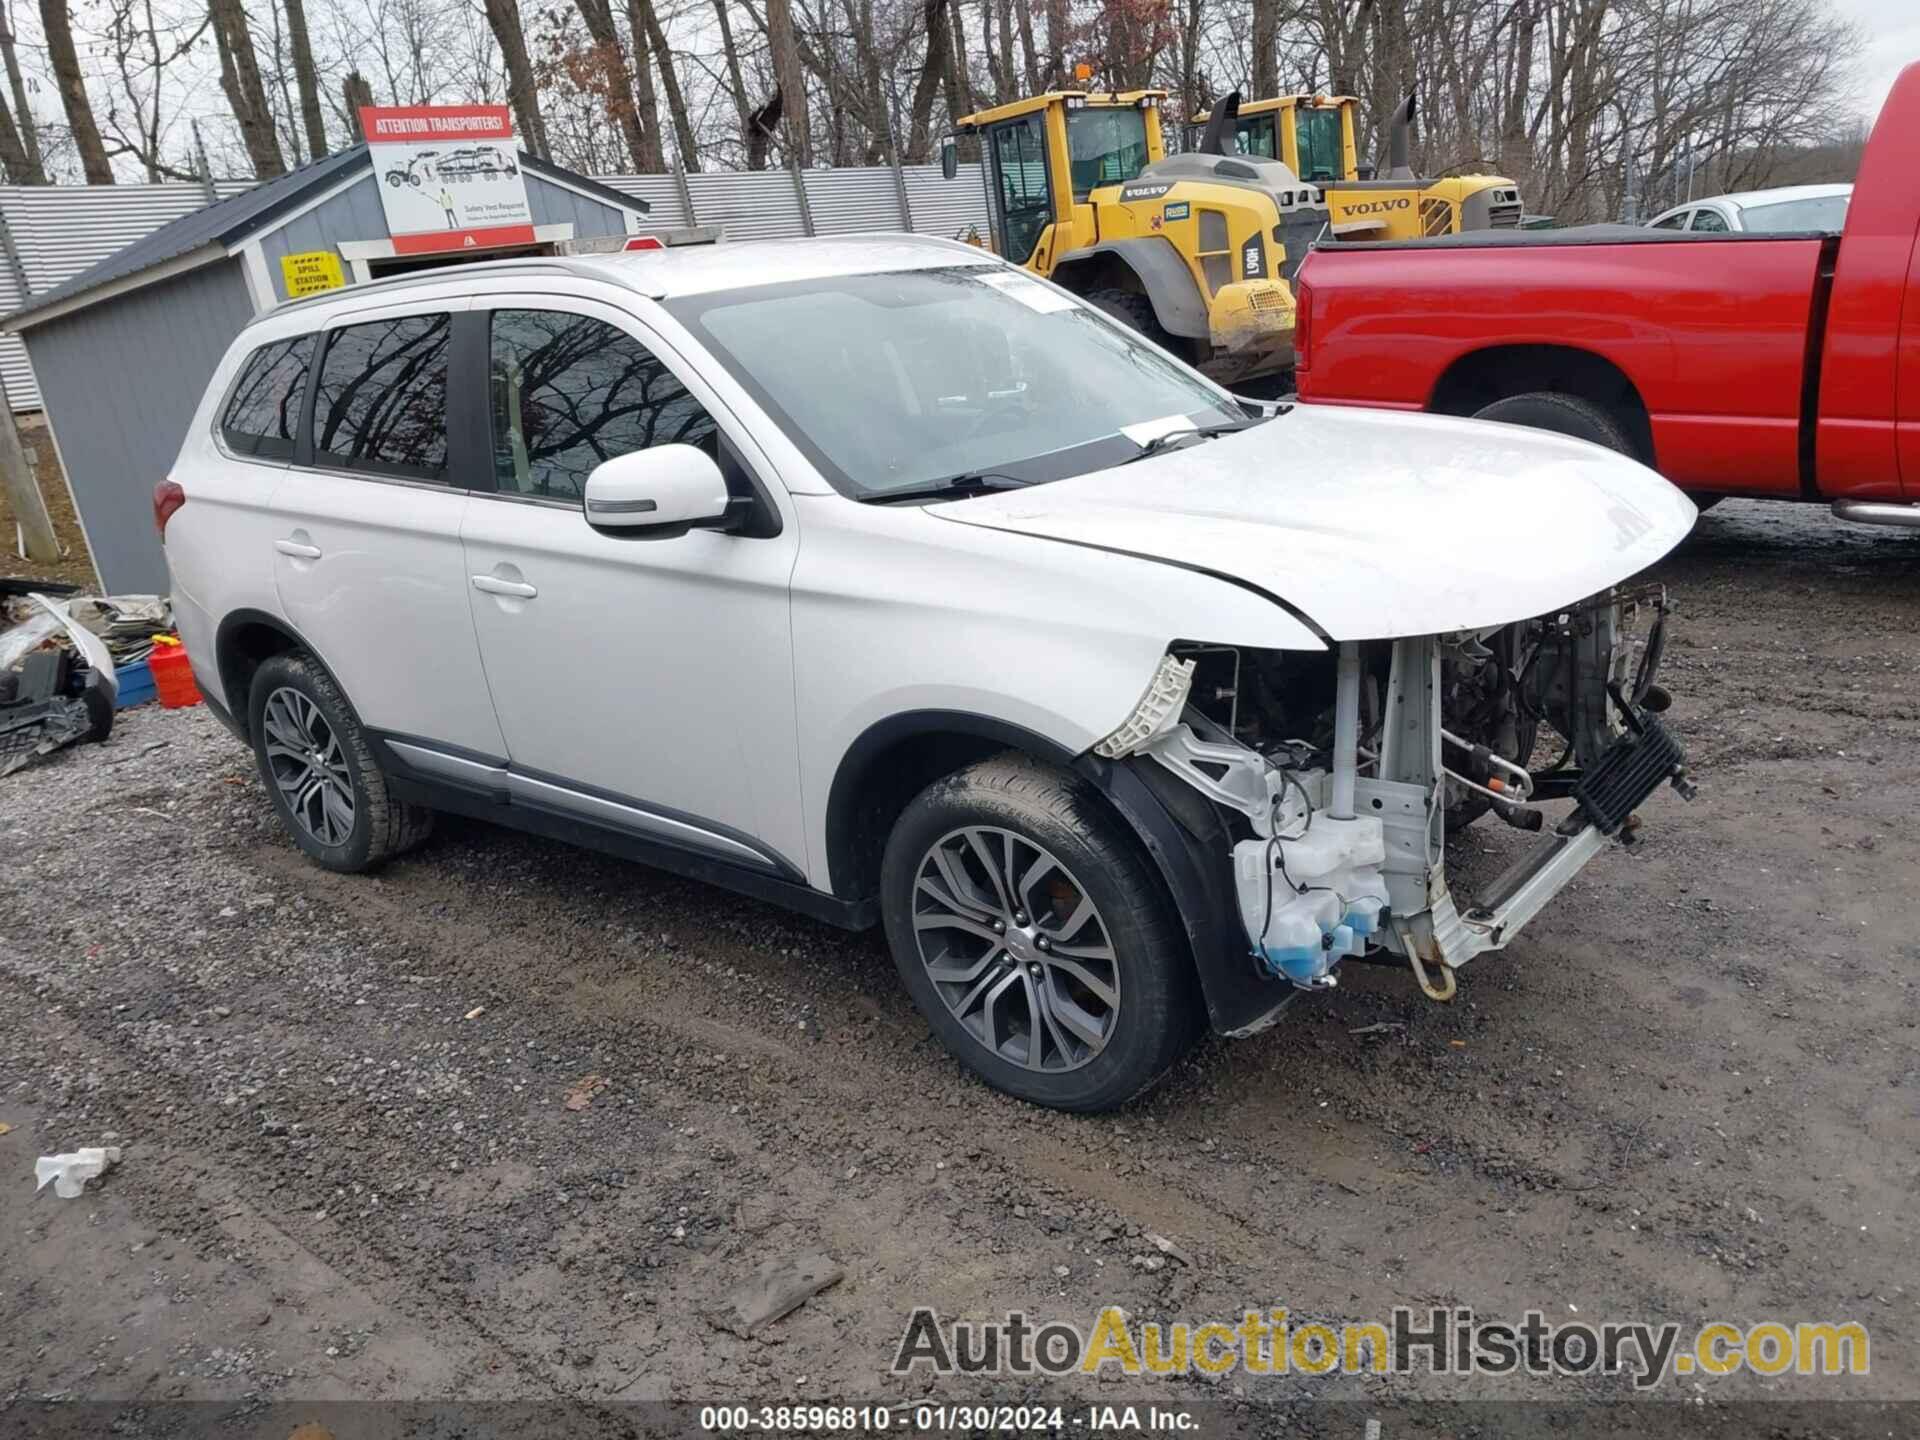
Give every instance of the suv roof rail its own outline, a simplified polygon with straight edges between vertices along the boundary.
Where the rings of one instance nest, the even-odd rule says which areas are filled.
[[[400,292],[423,285],[442,283],[454,278],[452,267],[436,268],[357,283],[342,288],[282,301],[252,318],[250,325],[303,308],[308,308],[350,296],[354,298],[376,292]],[[563,256],[541,256],[468,263],[459,267],[461,274],[563,273],[576,274],[587,273],[587,268]],[[598,278],[618,278],[609,268],[597,267],[590,272]]]

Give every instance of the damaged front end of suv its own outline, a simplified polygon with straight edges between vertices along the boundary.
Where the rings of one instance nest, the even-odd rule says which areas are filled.
[[[1656,681],[1670,608],[1661,586],[1618,588],[1543,617],[1495,627],[1376,641],[1342,641],[1320,654],[1178,642],[1169,649],[1134,714],[1094,749],[1101,759],[1131,767],[1192,836],[1228,852],[1239,932],[1250,968],[1263,979],[1292,987],[1271,1005],[1241,1011],[1221,1027],[1241,1035],[1263,1029],[1299,991],[1332,988],[1344,959],[1403,960],[1430,999],[1451,999],[1457,969],[1482,952],[1502,948],[1609,842],[1632,840],[1635,810],[1663,783],[1692,797],[1683,754],[1659,719],[1669,698]],[[1469,896],[1454,893],[1445,860],[1448,833],[1487,812],[1537,838],[1511,866]]]

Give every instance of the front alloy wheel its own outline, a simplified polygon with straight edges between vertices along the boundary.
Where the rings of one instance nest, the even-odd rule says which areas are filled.
[[[1076,1070],[1102,1052],[1115,1029],[1121,1005],[1120,978],[1110,935],[1093,899],[1058,858],[1031,839],[997,827],[969,826],[942,837],[926,852],[918,871],[913,922],[919,957],[949,1013],[982,1045],[1011,1064],[1039,1072]]]
[[[881,866],[880,899],[888,942],[903,983],[941,1042],[956,1058],[997,1089],[1035,1103],[1077,1111],[1111,1110],[1149,1088],[1191,1044],[1201,1015],[1192,958],[1169,893],[1137,837],[1091,783],[1068,770],[1010,751],[935,781],[904,808],[889,834]]]

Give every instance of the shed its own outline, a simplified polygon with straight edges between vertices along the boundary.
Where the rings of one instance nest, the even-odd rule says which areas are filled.
[[[362,143],[166,224],[78,275],[33,297],[0,324],[22,338],[43,399],[48,426],[102,585],[108,593],[163,592],[168,582],[151,510],[152,487],[174,460],[209,378],[237,334],[252,318],[287,298],[282,257],[332,251],[350,284],[413,268],[553,250],[567,242],[638,233],[646,226],[647,202],[524,153],[519,157],[534,225],[534,244],[423,257],[399,255],[390,237],[370,153]]]

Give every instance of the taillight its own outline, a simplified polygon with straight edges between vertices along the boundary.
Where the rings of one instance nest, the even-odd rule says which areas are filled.
[[[183,487],[171,479],[164,479],[156,484],[153,495],[153,509],[156,528],[163,541],[168,520],[184,505],[187,497]]]
[[[1310,361],[1310,342],[1312,295],[1311,289],[1297,273],[1294,285],[1296,308],[1296,316],[1294,336],[1295,366],[1296,371],[1308,369]]]

